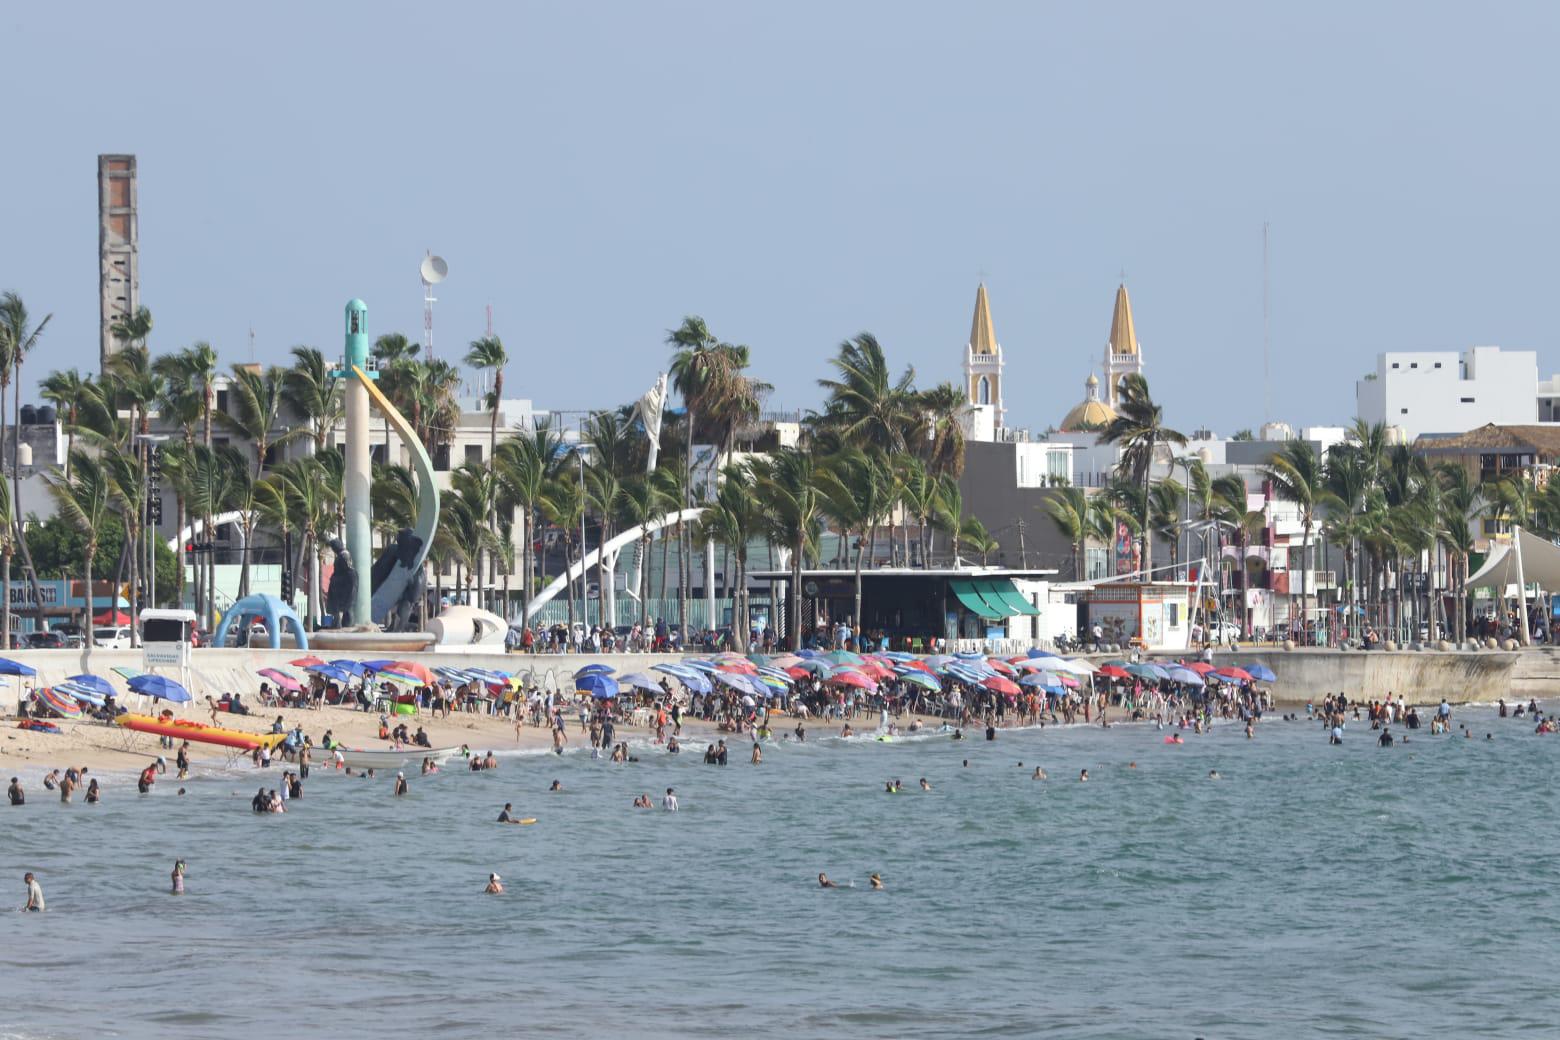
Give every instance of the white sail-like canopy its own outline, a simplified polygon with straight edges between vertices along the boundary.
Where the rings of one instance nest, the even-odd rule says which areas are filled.
[[[1498,594],[1506,594],[1521,582],[1530,585],[1535,585],[1547,592],[1560,592],[1560,546],[1520,528],[1516,528],[1513,544],[1496,546],[1480,569],[1468,578],[1467,588],[1494,588]]]

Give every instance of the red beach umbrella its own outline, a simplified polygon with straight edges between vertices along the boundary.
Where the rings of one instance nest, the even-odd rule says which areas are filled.
[[[1021,693],[1019,686],[1007,678],[1000,676],[992,676],[982,680],[981,685],[992,691],[1014,696]]]
[[[877,685],[875,681],[858,671],[844,671],[829,677],[828,682],[871,691],[876,691]]]
[[[1247,682],[1253,681],[1252,676],[1244,670],[1236,667],[1230,667],[1216,670],[1214,674],[1232,679]]]
[[[1098,670],[1097,674],[1103,676],[1113,679],[1124,679],[1131,678],[1131,674],[1119,667],[1114,665],[1105,665]]]

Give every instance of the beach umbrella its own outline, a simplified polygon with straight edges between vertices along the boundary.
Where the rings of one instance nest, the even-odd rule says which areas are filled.
[[[573,674],[573,678],[579,679],[589,675],[611,675],[616,670],[608,665],[601,663],[590,663],[580,668]]]
[[[619,694],[619,683],[611,676],[595,673],[579,676],[575,681],[576,690],[589,693],[594,699],[613,699]]]
[[[914,655],[906,652],[898,651],[882,651],[876,656],[898,663],[906,663],[916,659]]]
[[[1055,657],[1059,655],[1037,648],[1030,648],[1027,652],[1027,657],[1032,659],[1037,658]]]
[[[389,663],[382,671],[391,671],[411,677],[423,683],[432,683],[437,679],[429,668],[419,663],[411,661],[400,660]]]
[[[178,703],[188,702],[192,699],[190,693],[180,684],[175,681],[159,675],[147,674],[129,680],[129,687],[132,692],[157,699]]]
[[[1057,680],[1062,687],[1076,689],[1081,685],[1080,680],[1070,675],[1058,675]]]
[[[1107,664],[1099,669],[1097,674],[1112,679],[1123,679],[1131,677],[1131,673],[1121,667]]]
[[[1057,658],[1033,658],[1031,659],[1021,659],[1014,663],[1018,671],[1031,672],[1043,670],[1055,670]]]
[[[941,684],[936,678],[927,672],[911,669],[901,673],[899,677],[902,681],[919,686],[931,692],[941,692]]]
[[[44,687],[37,691],[38,699],[53,712],[63,718],[79,718],[82,713],[80,705],[68,694],[61,693],[50,687]]]
[[[1007,661],[996,657],[987,658],[987,663],[990,667],[1003,674],[1009,676],[1017,675],[1017,671],[1014,665]]]
[[[101,697],[115,696],[115,689],[106,679],[90,674],[82,674],[69,677],[66,682],[78,688],[84,688],[97,694]]]
[[[759,669],[760,678],[772,678],[780,681],[788,687],[793,684],[794,679],[785,669],[771,666],[764,666]]]
[[[54,691],[67,694],[79,701],[97,706],[104,706],[107,698],[92,688],[78,685],[70,680],[55,684]]]
[[[979,684],[990,690],[1009,695],[1018,695],[1021,691],[1020,687],[1011,680],[1001,676],[988,676]]]
[[[1188,669],[1204,675],[1215,670],[1215,666],[1210,663],[1204,662],[1192,662],[1185,665]]]
[[[1168,671],[1159,665],[1149,662],[1143,662],[1127,666],[1127,671],[1142,678],[1150,679],[1155,681],[1168,678]]]
[[[983,660],[985,656],[983,653],[976,651],[958,651],[953,656],[957,659],[966,661]]]
[[[733,674],[755,675],[758,671],[757,666],[748,661],[739,659],[734,661],[724,661],[716,665],[717,670]]]
[[[771,657],[768,663],[771,667],[788,668],[795,666],[804,659],[794,654],[782,654]]]
[[[127,680],[131,680],[139,677],[142,673],[135,669],[123,666],[115,666],[110,669],[116,674]]]
[[[1100,669],[1091,662],[1080,658],[1074,659],[1055,658],[1052,662],[1053,669],[1060,673],[1065,673],[1082,676],[1095,674]]]
[[[1271,682],[1276,681],[1276,674],[1264,664],[1254,662],[1245,666],[1245,671],[1250,675],[1253,680],[1267,682]]]
[[[1169,669],[1169,679],[1175,682],[1196,686],[1206,685],[1201,675],[1188,668],[1176,666]]]
[[[821,656],[821,652],[813,648],[805,648],[796,651],[796,655],[805,658],[809,658]]]
[[[841,669],[830,674],[827,681],[834,684],[872,691],[876,691],[877,685],[874,680],[858,671],[846,669]]]
[[[275,668],[266,668],[258,670],[257,675],[273,680],[280,688],[294,692],[302,691],[302,685],[298,680],[290,675]]]
[[[328,662],[331,666],[355,676],[362,677],[368,670],[364,663],[349,659],[336,659]],[[432,681],[431,677],[428,681]]]
[[[851,651],[837,650],[824,655],[827,660],[836,665],[859,665],[864,661],[862,656]]]
[[[1235,666],[1216,670],[1215,674],[1221,677],[1232,680],[1250,682],[1253,678],[1250,673]]]
[[[794,667],[815,675],[827,674],[831,669],[828,663],[819,658],[805,658],[798,661]]]
[[[306,668],[304,669],[326,664],[323,660],[315,656],[310,655],[290,661],[289,664],[295,667]]]
[[[362,662],[363,666],[368,669],[376,672],[384,670],[395,663],[392,659],[377,659]]]
[[[1025,687],[1044,687],[1059,686],[1055,673],[1031,672],[1018,680],[1019,685]]]
[[[711,661],[700,658],[688,658],[679,663],[686,667],[708,674],[717,671],[717,666]]]
[[[33,676],[37,674],[35,669],[27,665],[5,658],[0,658],[0,675],[27,676]]]
[[[644,673],[631,673],[616,678],[619,686],[627,686],[648,691],[661,692],[661,688],[656,680]]]

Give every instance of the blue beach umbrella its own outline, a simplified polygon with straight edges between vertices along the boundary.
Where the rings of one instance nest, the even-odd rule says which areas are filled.
[[[610,666],[600,663],[592,663],[584,666],[574,673],[574,678],[579,679],[586,676],[593,675],[598,675],[609,676],[616,670]]]
[[[600,699],[612,699],[618,696],[619,690],[619,682],[610,676],[598,673],[582,675],[576,679],[575,686],[576,690],[590,693],[593,698]]]
[[[115,691],[113,687],[106,679],[90,674],[82,674],[69,677],[65,682],[76,688],[84,689],[97,694],[100,697],[115,696]]]
[[[644,673],[631,673],[617,678],[616,680],[620,686],[627,686],[648,691],[660,692],[661,688],[656,680]]]
[[[1268,682],[1276,681],[1276,674],[1268,667],[1260,663],[1253,662],[1245,666],[1244,669],[1254,680]]]
[[[93,689],[79,685],[67,679],[67,681],[56,684],[53,688],[55,692],[69,695],[79,701],[101,707],[105,705],[105,696]]]
[[[10,659],[0,658],[0,675],[33,676],[37,674],[35,669],[29,666]]]
[[[1027,652],[1027,657],[1032,659],[1036,658],[1055,657],[1059,655],[1037,648],[1030,648]]]
[[[149,674],[139,676],[129,681],[128,686],[132,692],[158,699],[178,703],[189,702],[192,698],[189,692],[180,684],[163,676]]]
[[[1198,673],[1190,669],[1182,667],[1171,667],[1168,677],[1171,681],[1196,686],[1205,686],[1205,681]]]
[[[368,669],[366,665],[358,661],[347,659],[338,659],[327,662],[330,666],[355,676],[362,676]]]

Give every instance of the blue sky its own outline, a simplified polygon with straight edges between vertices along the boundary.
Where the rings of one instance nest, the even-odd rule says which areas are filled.
[[[1551,312],[1556,272],[1554,5],[870,3],[375,4],[142,4],[122,36],[92,26],[95,4],[6,4],[0,13],[8,60],[0,70],[13,144],[0,170],[0,282],[55,319],[32,369],[97,366],[95,155],[129,150],[139,155],[142,300],[155,315],[154,350],[210,339],[227,362],[247,360],[280,361],[296,342],[339,350],[342,304],[355,295],[368,301],[372,331],[421,332],[417,263],[429,247],[451,263],[436,314],[437,351],[454,356],[484,330],[486,304],[513,358],[507,386],[547,408],[602,407],[637,397],[665,364],[664,333],[688,313],[702,313],[718,336],[752,346],[757,375],[775,384],[774,407],[815,407],[826,360],[841,339],[869,329],[925,383],[958,378],[976,284],[984,271],[1007,360],[1009,423],[1045,428],[1077,400],[1105,341],[1118,273],[1125,269],[1151,384],[1174,425],[1229,431],[1262,422],[1261,225],[1271,223],[1273,417],[1297,423],[1345,422],[1353,415],[1353,383],[1381,349],[1456,349],[1483,343],[1538,350],[1543,374],[1560,364]]]

